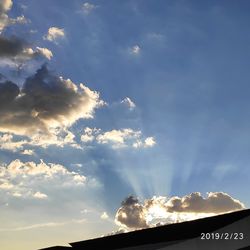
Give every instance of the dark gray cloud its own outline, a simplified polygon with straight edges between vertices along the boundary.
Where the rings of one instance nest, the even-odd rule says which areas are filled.
[[[128,228],[132,228],[137,229],[144,228],[148,227],[145,216],[145,210],[144,206],[140,203],[138,199],[132,196],[128,196],[122,203],[116,214],[116,221],[117,223],[125,226]]]
[[[120,208],[117,210],[116,217],[116,223],[121,226],[124,226],[128,229],[136,229],[163,224],[174,223],[178,221],[182,221],[200,218],[206,216],[239,210],[245,208],[244,204],[228,195],[227,193],[219,192],[210,192],[207,197],[202,197],[201,193],[195,192],[181,198],[176,196],[170,198],[159,196],[161,197],[153,197],[144,201],[143,203],[140,203],[138,199],[132,196],[130,196],[123,201]]]
[[[53,55],[51,51],[46,48],[42,48],[38,47],[34,50],[30,47],[28,43],[22,39],[16,37],[12,37],[8,38],[3,36],[0,36],[0,58],[7,59],[7,60],[12,61],[18,64],[22,63],[28,60],[35,58],[45,57],[46,58],[50,60]]]
[[[179,197],[172,197],[168,202],[166,205],[166,209],[170,212],[184,212],[207,213],[220,213],[237,210],[242,209],[244,208],[243,204],[229,195],[225,193],[221,192],[212,192],[208,193],[208,197],[204,198],[199,192],[195,192],[181,198]]]
[[[0,131],[24,135],[29,135],[36,132],[43,133],[50,133],[50,128],[65,127],[72,125],[77,120],[81,118],[92,118],[95,108],[99,107],[102,103],[97,92],[91,90],[82,84],[78,87],[71,80],[60,77],[48,70],[46,65],[44,65],[32,76],[27,78],[22,88],[20,88],[14,83],[5,79],[0,80]]]
[[[24,41],[14,37],[10,38],[6,38],[2,36],[0,36],[0,57],[13,57],[18,55],[21,54],[26,47],[26,45],[24,42]]]

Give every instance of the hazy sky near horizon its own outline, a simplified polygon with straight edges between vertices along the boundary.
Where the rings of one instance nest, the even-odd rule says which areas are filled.
[[[183,197],[199,191],[206,202],[223,196],[206,194],[220,192],[227,195],[222,197],[240,204],[237,200],[249,207],[250,173],[249,169],[250,145],[250,111],[249,58],[250,53],[249,12],[250,2],[240,0],[205,1],[135,0],[122,1],[112,0],[99,1],[65,0],[21,1],[0,0],[0,225],[0,242],[7,250],[40,248],[99,236],[117,229],[117,212],[126,196],[133,195],[141,200],[161,197]]]

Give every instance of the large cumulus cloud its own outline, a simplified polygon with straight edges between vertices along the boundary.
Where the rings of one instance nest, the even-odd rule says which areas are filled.
[[[65,79],[56,75],[52,72],[48,70],[47,66],[43,65],[33,76],[27,78],[22,88],[18,87],[16,84],[1,77],[0,80],[0,114],[1,118],[0,123],[0,131],[5,132],[10,132],[22,135],[30,135],[36,133],[44,133],[49,134],[51,129],[59,127],[66,127],[71,125],[80,118],[92,118],[95,109],[103,104],[99,97],[99,93],[91,90],[81,83],[79,87],[69,79]]]
[[[123,226],[127,229],[137,229],[144,228],[161,224],[166,224],[195,219],[217,214],[219,214],[244,209],[245,207],[243,203],[236,199],[235,199],[228,194],[223,192],[209,192],[207,197],[202,197],[201,193],[196,192],[180,197],[177,196],[169,198],[160,196],[161,197],[153,197],[142,202],[140,202],[137,198],[130,196],[123,201],[120,208],[117,210],[116,217],[116,222],[119,226]]]

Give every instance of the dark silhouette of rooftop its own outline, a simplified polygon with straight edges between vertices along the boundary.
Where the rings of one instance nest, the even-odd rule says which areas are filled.
[[[234,249],[232,250],[241,249],[249,249],[250,243],[250,209],[246,209],[239,211],[196,220],[173,224],[166,225],[153,228],[144,229],[126,233],[119,234],[93,239],[71,243],[70,242],[71,248],[61,247],[47,248],[47,250],[51,249],[101,250],[101,249],[110,250],[120,249],[125,250],[146,250],[167,249]],[[240,240],[228,240],[224,239],[218,240],[201,240],[201,233],[210,233],[212,232],[227,233],[244,233],[244,239]],[[191,248],[187,248],[187,244],[191,244]],[[218,244],[218,248],[214,248],[216,244]],[[213,248],[206,248],[207,245]]]

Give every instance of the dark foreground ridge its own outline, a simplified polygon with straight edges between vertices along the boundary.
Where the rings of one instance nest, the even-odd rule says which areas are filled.
[[[45,248],[48,250],[72,249],[73,250],[113,250],[117,249],[128,250],[155,250],[159,249],[163,250],[188,249],[228,249],[226,250],[250,249],[250,209],[247,209],[239,211],[215,216],[191,221],[173,224],[126,233],[109,236],[88,240],[78,242],[70,243],[71,247],[57,247]],[[216,235],[220,237],[219,239],[215,238],[215,233],[218,233]],[[204,239],[200,236],[205,232]]]

